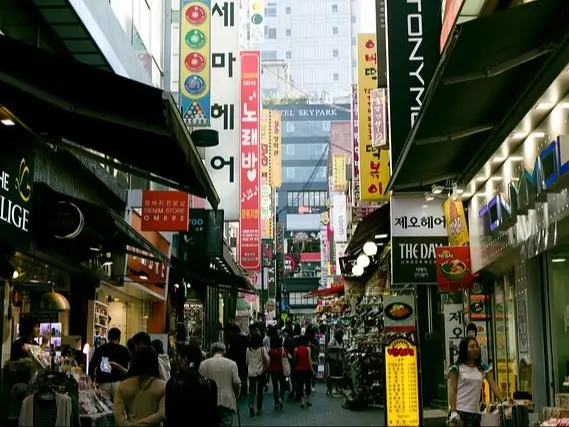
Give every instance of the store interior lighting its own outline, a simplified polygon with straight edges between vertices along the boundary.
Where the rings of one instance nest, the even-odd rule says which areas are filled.
[[[566,259],[564,258],[553,258],[552,261],[552,263],[562,263],[566,261]]]
[[[377,246],[374,242],[370,241],[367,241],[363,246],[363,253],[369,257],[371,257],[376,256],[376,255],[378,251]]]
[[[386,239],[388,238],[388,234],[377,234],[376,236],[375,234],[375,239]]]
[[[444,190],[444,186],[440,185],[433,185],[431,190],[432,194],[437,195],[441,194]]]
[[[428,201],[433,201],[435,198],[435,196],[431,193],[425,193],[425,200]]]
[[[13,120],[9,119],[2,119],[1,122],[4,126],[14,126],[15,124]]]
[[[365,254],[361,254],[357,257],[356,264],[359,265],[365,269],[366,268],[370,265],[370,258]]]
[[[356,263],[357,264],[354,264],[352,268],[352,272],[353,276],[358,277],[363,275],[364,271],[364,267]]]

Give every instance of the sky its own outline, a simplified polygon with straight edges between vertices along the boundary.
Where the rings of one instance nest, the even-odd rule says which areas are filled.
[[[375,22],[375,0],[360,0],[360,19],[362,20],[362,24],[361,31],[364,33],[376,33]]]

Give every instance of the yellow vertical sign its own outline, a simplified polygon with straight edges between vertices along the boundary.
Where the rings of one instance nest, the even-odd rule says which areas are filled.
[[[282,181],[282,158],[281,147],[282,143],[281,139],[282,123],[281,113],[274,110],[270,112],[271,132],[271,158],[272,156],[271,165],[272,171],[271,184],[272,188],[280,188]]]
[[[449,246],[461,246],[469,244],[469,234],[463,204],[461,200],[454,200],[452,196],[447,198],[443,204],[443,212],[445,219],[449,241]]]
[[[272,202],[272,190],[270,186],[271,182],[271,143],[272,139],[271,116],[271,111],[267,109],[263,109],[261,115],[261,123],[260,127],[261,135],[260,139],[261,149],[261,193],[262,239],[271,239],[273,235],[272,228],[273,209]]]
[[[371,104],[370,95],[371,91],[377,88],[377,59],[376,38],[375,34],[357,34],[357,46],[358,50],[357,73],[359,144],[360,197],[362,201],[375,202],[382,200],[386,196],[385,189],[390,178],[389,163],[389,151],[380,149],[372,146]]]
[[[332,175],[333,183],[333,192],[345,192],[347,184],[346,177],[346,154],[333,154],[333,165],[332,163],[333,171],[333,177]]]

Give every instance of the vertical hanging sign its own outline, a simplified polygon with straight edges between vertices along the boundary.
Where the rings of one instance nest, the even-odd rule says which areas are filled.
[[[282,181],[282,168],[281,145],[281,130],[282,120],[280,111],[270,111],[271,143],[271,175],[271,184],[273,188],[280,188]]]
[[[261,270],[261,217],[260,210],[261,190],[260,137],[260,122],[261,118],[260,103],[260,51],[240,51],[241,67],[240,103],[241,108],[240,117],[241,136],[240,147],[240,170],[241,178],[240,182],[239,255],[241,266],[248,270],[257,272]]]
[[[390,173],[389,168],[389,152],[380,149],[372,145],[371,104],[370,94],[372,90],[377,88],[377,68],[376,39],[375,34],[358,34],[357,38],[358,56],[357,68],[358,108],[358,116],[359,124],[358,128],[359,144],[359,168],[360,200],[364,202],[377,202],[383,199],[385,195],[385,188],[389,180]]]
[[[237,0],[221,2],[213,2],[211,12],[211,103],[210,118],[211,128],[219,133],[219,145],[205,149],[205,166],[220,197],[219,209],[224,210],[225,220],[230,221],[239,221],[239,184],[240,180],[238,164],[240,146],[239,127],[238,119],[239,115],[239,81],[240,77],[239,44],[239,8]]]
[[[352,85],[351,108],[352,139],[352,160],[353,195],[352,193],[353,206],[357,206],[359,204],[360,196],[360,172],[359,135],[358,99],[358,90],[357,85]]]
[[[211,97],[210,92],[211,65],[210,60],[211,53],[210,32],[211,0],[182,0],[181,6],[180,29],[180,103],[181,115],[187,127],[198,126],[206,126],[210,124]]]

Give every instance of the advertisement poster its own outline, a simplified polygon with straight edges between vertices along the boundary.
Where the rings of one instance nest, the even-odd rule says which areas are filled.
[[[211,10],[211,0],[182,0],[181,5],[180,28],[180,101],[181,115],[186,125],[190,127],[198,125],[203,126],[210,124],[211,110],[210,82],[211,74],[211,44],[210,40]]]
[[[435,248],[437,275],[437,282],[441,291],[453,292],[462,289],[469,289],[472,283],[472,278],[470,254],[470,248],[467,246],[440,246]]]
[[[332,166],[333,166],[332,181],[333,181],[332,188],[333,192],[339,192],[343,193],[346,189],[347,185],[346,173],[347,167],[347,159],[345,154],[334,154]]]
[[[143,190],[142,195],[142,216],[141,227],[142,231],[174,232],[187,231],[189,224],[189,194],[184,192],[176,191],[155,191]]]
[[[531,361],[530,353],[529,336],[528,313],[527,289],[525,289],[517,293],[516,298],[516,317],[518,341],[518,349],[520,357]]]
[[[352,85],[351,108],[352,141],[352,174],[353,184],[352,193],[353,206],[358,206],[360,199],[360,168],[359,141],[359,116],[358,93],[358,85]]]
[[[455,200],[451,195],[443,204],[443,212],[445,219],[450,246],[461,246],[469,244],[469,236],[467,222],[465,215],[463,204],[461,200]]]
[[[394,340],[385,347],[386,398],[385,406],[386,422],[386,426],[399,426],[418,427],[420,424],[420,410],[417,347],[407,339],[403,338],[399,338]]]
[[[371,106],[372,147],[387,148],[388,146],[388,127],[387,122],[388,118],[387,101],[387,89],[375,89],[370,92]]]
[[[412,332],[416,330],[415,299],[414,295],[387,295],[383,297],[384,317],[384,332],[396,332],[401,333]]]
[[[389,151],[380,149],[372,145],[371,105],[370,92],[377,87],[376,34],[357,34],[358,59],[357,64],[358,117],[358,128],[360,201],[377,202],[386,197],[385,190],[390,177],[389,162]]]
[[[245,51],[240,53],[241,57],[241,82],[240,103],[242,107],[240,121],[241,130],[240,163],[241,178],[240,187],[239,248],[239,260],[242,267],[249,271],[259,272],[261,268],[261,189],[260,140],[260,100],[258,96],[260,92],[260,51]]]
[[[281,112],[272,110],[269,115],[271,154],[271,186],[276,189],[281,187],[282,182],[282,172],[281,131],[282,121]]]

